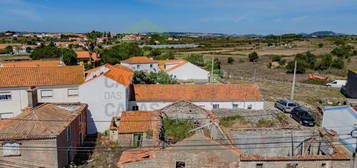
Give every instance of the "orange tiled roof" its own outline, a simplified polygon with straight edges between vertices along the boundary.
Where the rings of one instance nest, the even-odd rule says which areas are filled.
[[[185,60],[179,59],[175,59],[177,60],[162,60],[158,61],[159,65],[159,67],[162,71],[167,72],[169,72],[187,63],[187,61]],[[176,64],[176,65],[170,68],[166,69],[166,65],[165,67],[166,64]]]
[[[89,55],[91,54],[87,51],[76,51],[77,57],[79,59],[90,59],[92,56],[93,61],[99,61],[99,58],[97,53],[92,53],[92,55]]]
[[[127,64],[134,63],[155,63],[156,61],[144,56],[139,56],[141,57],[132,57],[128,59],[121,61],[123,63],[129,63]]]
[[[0,87],[14,87],[35,86],[43,86],[66,85],[78,85],[84,83],[84,72],[82,66],[62,66],[58,67],[0,67]]]
[[[126,163],[135,162],[141,161],[149,159],[152,159],[154,154],[162,150],[159,148],[139,148],[137,149],[133,149],[125,151],[122,153],[118,162],[117,165],[119,167],[124,164]]]
[[[56,67],[61,65],[60,60],[34,60],[30,61],[14,61],[4,62],[0,62],[0,67]]]
[[[0,44],[0,49],[4,49],[9,45],[4,44]]]
[[[227,84],[221,84],[217,85],[134,85],[135,101],[176,101],[180,100],[193,101],[241,101],[252,100],[259,101],[263,100],[260,94],[258,87],[255,85],[228,84]]]
[[[134,75],[134,72],[130,69],[129,68],[122,65],[114,65],[106,64],[102,66],[104,66],[109,69],[108,71],[102,74],[103,75],[111,79],[124,85],[125,86],[129,86],[131,83],[132,79]],[[96,71],[100,69],[102,67],[97,67],[84,72],[87,74],[89,74]],[[85,82],[88,82],[92,80],[96,78],[94,78],[92,79]]]
[[[0,128],[1,133],[0,138],[1,140],[12,139],[27,139],[48,138],[52,138],[57,136],[61,134],[66,127],[79,115],[88,107],[84,104],[63,104],[62,106],[70,106],[72,107],[77,106],[77,108],[70,110],[65,109],[59,104],[43,104],[31,109],[29,109],[12,119],[4,126]],[[62,122],[50,122],[54,120],[59,120]]]
[[[109,67],[110,70],[107,72],[103,74],[105,76],[111,79],[123,84],[123,85],[128,86],[131,84],[132,79],[134,75],[134,72],[130,69],[126,67],[121,65],[117,65],[113,66],[108,64],[106,67]]]
[[[160,129],[161,123],[161,113],[158,111],[130,111],[128,112],[124,112],[121,114],[119,126],[118,131],[120,133],[130,133],[141,132],[154,131]]]

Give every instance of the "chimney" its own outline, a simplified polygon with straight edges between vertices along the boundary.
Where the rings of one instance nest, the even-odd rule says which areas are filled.
[[[37,89],[36,87],[32,87],[27,90],[28,96],[28,107],[32,108],[36,106],[38,104]]]

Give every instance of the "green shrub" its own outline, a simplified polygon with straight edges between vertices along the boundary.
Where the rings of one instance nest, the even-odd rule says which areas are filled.
[[[227,63],[232,64],[234,61],[235,60],[231,57],[228,57],[227,62]]]
[[[274,56],[272,59],[273,62],[280,62],[282,58],[281,56]]]
[[[271,127],[275,126],[275,122],[272,120],[267,120],[261,119],[257,122],[256,126],[260,128],[267,127]]]
[[[244,120],[244,117],[243,117],[239,115],[235,115],[233,116],[227,116],[220,119],[220,125],[221,125],[225,127],[231,127],[233,125],[236,120]]]
[[[184,139],[188,137],[193,135],[193,132],[189,132],[190,130],[194,128],[194,126],[192,122],[183,120],[178,120],[166,118],[164,118],[163,123],[164,130],[164,134],[166,138],[170,137],[173,138],[173,143],[175,143]]]
[[[251,62],[257,62],[259,58],[258,54],[255,52],[253,52],[248,55],[250,63]]]

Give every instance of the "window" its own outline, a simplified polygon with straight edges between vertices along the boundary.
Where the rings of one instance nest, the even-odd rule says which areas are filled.
[[[288,165],[287,163],[287,168],[297,168],[298,164],[296,163],[289,163]]]
[[[233,109],[238,109],[238,104],[233,104]]]
[[[68,96],[78,96],[79,94],[78,89],[68,89]]]
[[[176,168],[185,168],[185,162],[181,161],[176,161]]]
[[[5,119],[14,117],[13,113],[0,113],[0,119]]]
[[[133,106],[132,109],[134,111],[138,111],[139,110],[139,106]]]
[[[247,108],[249,109],[252,109],[253,106],[250,104],[250,106],[249,104]]]
[[[213,104],[213,109],[219,109],[219,104]]]
[[[41,90],[41,98],[49,98],[53,97],[53,91],[51,90]]]
[[[140,147],[142,145],[142,141],[143,135],[142,133],[135,133],[133,139],[133,146],[136,147]]]
[[[137,65],[137,69],[141,68],[140,67],[140,65]]]
[[[153,64],[150,64],[150,68],[154,67],[153,66]]]
[[[11,100],[12,96],[10,92],[0,92],[0,101],[2,101]]]
[[[20,152],[19,148],[20,144],[16,143],[12,143],[8,142],[8,143],[3,144],[3,156],[20,156]]]
[[[256,166],[256,168],[263,168],[263,163],[257,163]]]

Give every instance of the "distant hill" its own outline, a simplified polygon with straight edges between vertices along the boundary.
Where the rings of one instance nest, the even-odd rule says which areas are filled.
[[[314,32],[310,34],[305,34],[303,35],[311,37],[314,36],[338,36],[343,35],[345,34],[337,33],[336,33],[332,31],[316,31],[318,32]]]

